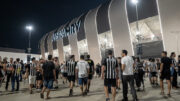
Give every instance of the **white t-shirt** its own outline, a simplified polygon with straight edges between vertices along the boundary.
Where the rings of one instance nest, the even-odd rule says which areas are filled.
[[[64,63],[61,67],[61,72],[63,73],[67,73],[66,67]]]
[[[122,58],[121,63],[125,65],[125,68],[123,72],[123,75],[133,75],[134,73],[133,72],[133,68],[134,62],[133,58],[129,56],[126,56]]]
[[[81,78],[88,77],[88,69],[90,68],[88,62],[84,61],[85,60],[80,60],[77,64],[76,69],[78,69],[78,78]]]
[[[157,67],[156,63],[151,62],[150,70],[153,70],[150,72],[157,72]]]

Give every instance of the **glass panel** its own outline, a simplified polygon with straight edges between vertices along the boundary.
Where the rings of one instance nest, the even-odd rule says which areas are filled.
[[[83,40],[82,40],[77,43],[78,45],[78,50],[80,55],[83,55],[88,54],[88,49],[87,40],[85,39]]]
[[[106,54],[108,50],[112,50],[113,52],[113,44],[112,31],[109,31],[98,35],[99,44],[102,58],[104,58],[108,55]]]
[[[53,50],[53,57],[59,57],[58,49],[54,49],[56,50]]]
[[[46,52],[45,55],[45,59],[48,59],[49,52]]]
[[[63,47],[64,55],[65,60],[69,60],[68,59],[71,54],[71,49],[70,45],[65,46]]]

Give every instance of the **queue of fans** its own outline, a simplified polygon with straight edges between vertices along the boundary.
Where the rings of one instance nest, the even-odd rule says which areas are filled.
[[[11,89],[12,92],[19,91],[20,87],[20,82],[24,80],[28,79],[29,86],[29,90],[30,94],[33,94],[33,88],[36,88],[40,93],[40,97],[44,99],[44,92],[47,91],[46,98],[49,99],[50,90],[54,88],[54,89],[58,89],[58,82],[59,76],[62,80],[64,85],[69,81],[69,96],[73,96],[73,89],[75,85],[79,85],[81,92],[82,96],[86,96],[90,90],[91,82],[94,76],[101,77],[104,81],[104,89],[106,97],[106,101],[110,101],[109,93],[112,93],[112,101],[115,101],[116,94],[116,90],[121,90],[121,83],[123,90],[123,97],[122,101],[129,101],[127,96],[128,92],[128,83],[131,89],[131,93],[133,97],[133,101],[139,101],[137,96],[136,91],[145,90],[144,77],[148,76],[150,84],[154,87],[160,84],[161,90],[161,94],[164,95],[164,87],[163,80],[166,79],[168,86],[168,91],[167,96],[171,98],[171,88],[176,89],[178,88],[178,74],[180,77],[180,56],[176,57],[176,53],[172,52],[169,58],[167,55],[167,51],[163,51],[161,55],[162,55],[161,59],[159,58],[152,58],[141,60],[137,57],[128,56],[128,50],[122,50],[121,55],[122,57],[115,58],[112,51],[108,51],[108,56],[102,60],[101,66],[99,62],[95,67],[94,62],[91,58],[90,60],[90,55],[81,55],[79,61],[75,60],[75,55],[71,55],[68,60],[63,63],[59,63],[58,57],[54,57],[51,55],[48,56],[48,60],[40,59],[39,61],[32,57],[31,62],[25,64],[18,58],[14,61],[12,57],[8,62],[6,57],[0,61],[0,88],[3,82],[5,83],[5,90],[7,91]],[[8,86],[11,85],[11,87]]]

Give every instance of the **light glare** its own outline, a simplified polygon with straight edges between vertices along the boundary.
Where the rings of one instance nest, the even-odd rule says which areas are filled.
[[[26,26],[26,29],[30,31],[34,29],[33,28],[32,26]]]
[[[133,5],[134,4],[137,4],[138,2],[138,0],[132,0]]]

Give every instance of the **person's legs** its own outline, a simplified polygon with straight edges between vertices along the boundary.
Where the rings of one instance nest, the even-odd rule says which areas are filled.
[[[136,91],[134,85],[134,76],[132,75],[133,76],[129,76],[129,80],[128,80],[131,88],[133,99],[133,100],[137,100],[137,96]]]
[[[86,96],[87,92],[87,86],[88,78],[83,78],[83,86],[84,84],[83,90],[85,91],[83,91],[85,94]]]
[[[6,85],[5,89],[8,90],[9,83],[11,76],[11,74],[7,74],[7,78]]]
[[[124,101],[127,101],[128,99],[127,95],[128,91],[128,82],[127,84],[128,80],[128,77],[123,75],[123,97]]]
[[[15,80],[17,84],[16,92],[17,91],[19,91],[19,76],[15,76]]]
[[[171,94],[171,84],[170,80],[167,80],[168,88],[168,94]]]
[[[11,79],[12,91],[14,91],[15,87],[15,78],[16,77],[12,76]]]
[[[83,83],[82,78],[79,78],[79,84],[81,92],[82,96],[83,94]]]
[[[163,79],[160,79],[160,81],[161,93],[164,94],[164,90]]]
[[[116,93],[116,87],[112,87],[112,98],[113,96],[112,101],[115,101]]]
[[[109,84],[108,79],[104,79],[104,89],[106,97],[106,99],[109,99],[109,93],[108,86]]]
[[[47,89],[47,92],[46,99],[49,99],[50,89]]]

